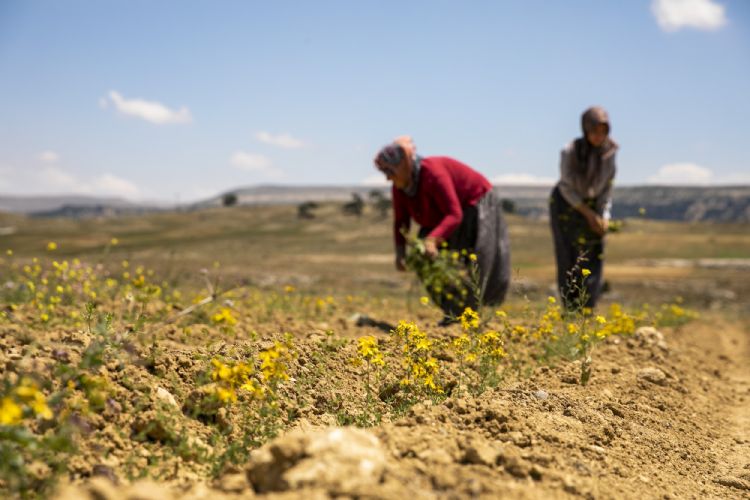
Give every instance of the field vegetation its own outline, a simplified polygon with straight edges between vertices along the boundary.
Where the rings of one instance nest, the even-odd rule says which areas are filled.
[[[555,296],[551,240],[546,222],[510,216],[514,276],[509,300],[501,307],[468,307],[452,326],[436,327],[442,314],[412,274],[394,271],[390,220],[368,209],[360,218],[343,214],[335,204],[322,204],[311,218],[299,218],[293,206],[241,207],[102,219],[28,219],[2,215],[0,224],[18,229],[0,241],[0,378],[0,489],[18,497],[46,497],[72,481],[77,495],[93,494],[92,478],[105,478],[123,494],[147,477],[155,481],[153,497],[196,495],[196,485],[206,485],[205,495],[288,492],[359,496],[365,490],[379,497],[504,494],[525,498],[555,496],[719,495],[746,492],[748,439],[740,416],[748,405],[748,372],[739,360],[748,351],[747,306],[750,235],[744,225],[666,223],[630,218],[608,240],[606,268],[609,289],[597,311],[565,312]],[[374,484],[258,479],[258,454],[269,447],[294,462],[274,439],[339,426],[360,426],[391,448]],[[686,429],[713,421],[716,425],[684,443]],[[446,266],[463,259],[445,252]]]

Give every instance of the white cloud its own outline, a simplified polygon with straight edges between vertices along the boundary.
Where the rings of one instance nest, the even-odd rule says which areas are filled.
[[[381,174],[374,174],[363,179],[361,182],[362,185],[377,187],[387,186],[390,184],[385,175]]]
[[[264,131],[260,131],[255,136],[258,141],[285,149],[298,149],[304,146],[304,143],[300,140],[295,138],[290,135],[285,133],[277,135],[274,135]]]
[[[74,177],[64,171],[59,167],[55,166],[50,166],[41,170],[38,175],[39,181],[45,186],[63,191],[81,191],[82,184],[76,181]]]
[[[137,98],[131,99],[127,99],[114,90],[109,92],[108,96],[115,108],[122,114],[139,118],[158,125],[169,124],[183,124],[192,122],[192,117],[189,109],[183,106],[178,110],[173,110],[164,105],[159,102],[153,101],[149,101]],[[103,106],[100,100],[100,107],[106,108],[106,99]]]
[[[35,173],[32,180],[36,192],[57,194],[64,193],[86,194],[96,196],[116,196],[128,198],[137,197],[140,193],[139,188],[132,182],[110,173],[105,173],[88,180],[83,180],[57,166],[48,166]]]
[[[662,30],[669,32],[673,32],[683,28],[693,28],[701,30],[717,30],[726,24],[725,7],[712,0],[652,0],[651,10]]]
[[[39,154],[38,159],[43,162],[48,163],[56,163],[60,158],[59,154],[53,151],[44,151]]]
[[[133,183],[125,179],[116,176],[110,173],[106,173],[94,179],[92,183],[92,189],[95,194],[104,193],[127,197],[136,197],[140,192],[137,186]]]
[[[241,151],[236,151],[230,158],[229,162],[234,167],[240,170],[258,173],[266,177],[273,177],[277,178],[283,176],[283,172],[273,166],[272,162],[268,157],[258,154]]]
[[[655,175],[648,177],[647,182],[651,184],[672,185],[705,185],[713,183],[713,172],[709,169],[693,163],[675,163],[662,166]]]
[[[511,173],[497,176],[491,179],[492,184],[505,185],[525,185],[548,186],[552,186],[556,181],[556,179],[550,177],[536,176],[530,174],[520,173]]]

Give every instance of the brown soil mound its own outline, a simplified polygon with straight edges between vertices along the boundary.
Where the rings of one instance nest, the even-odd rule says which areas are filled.
[[[205,485],[200,460],[179,459],[185,471],[157,484],[151,480],[116,487],[104,478],[60,490],[60,498],[230,498],[259,496],[273,498],[327,498],[335,496],[362,498],[461,498],[465,497],[552,498],[575,496],[590,498],[750,498],[750,375],[747,363],[750,353],[747,323],[727,321],[716,315],[662,333],[646,329],[632,338],[613,338],[596,349],[593,376],[585,388],[577,384],[577,362],[537,368],[529,376],[476,396],[452,396],[438,404],[423,402],[411,407],[404,416],[366,430],[333,428],[350,398],[362,398],[362,391],[346,364],[347,356],[331,357],[336,378],[350,381],[348,391],[333,380],[318,379],[316,393],[298,395],[302,414],[291,424],[297,427],[253,452],[247,464],[231,464],[217,481]],[[133,421],[116,421],[101,425],[88,454],[81,455],[81,468],[91,473],[102,453],[94,448],[130,446],[117,440],[110,427],[134,426]],[[189,378],[195,376],[186,357],[175,352],[161,361]],[[301,354],[294,376],[316,370],[315,363]],[[207,439],[199,422],[193,420],[184,431],[199,439]],[[167,439],[157,426],[150,425],[151,441]],[[168,401],[171,390],[153,391],[155,401]],[[122,474],[118,464],[111,464],[115,477]],[[300,340],[320,346],[321,338]],[[148,452],[138,455],[148,463]],[[148,422],[148,412],[138,416]]]

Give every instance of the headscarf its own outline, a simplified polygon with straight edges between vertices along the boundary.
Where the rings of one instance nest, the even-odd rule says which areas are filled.
[[[415,196],[418,188],[419,174],[421,159],[416,153],[416,147],[413,140],[410,136],[405,135],[395,138],[393,142],[383,147],[378,153],[375,158],[375,163],[378,169],[386,175],[392,175],[396,166],[399,165],[404,158],[409,158],[413,165],[411,182],[408,188],[402,190],[406,195],[411,197]]]
[[[590,176],[600,168],[602,160],[607,158],[616,152],[618,146],[616,142],[609,137],[610,125],[608,114],[605,109],[599,106],[594,106],[587,109],[581,116],[581,126],[583,133],[583,137],[576,139],[574,143],[575,153],[578,167],[580,171]],[[604,124],[607,129],[607,137],[602,145],[598,147],[591,145],[587,139],[587,134],[599,124]],[[593,158],[594,168],[589,172],[589,164],[591,159]]]

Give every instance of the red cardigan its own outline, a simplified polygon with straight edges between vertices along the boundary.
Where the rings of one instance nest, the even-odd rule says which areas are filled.
[[[392,198],[394,210],[394,238],[397,247],[405,245],[405,239],[401,231],[409,229],[412,217],[421,227],[431,228],[428,236],[441,242],[447,240],[460,224],[463,216],[462,207],[473,206],[493,187],[484,176],[463,163],[448,157],[429,157],[421,159],[417,194],[411,198],[393,185]]]

